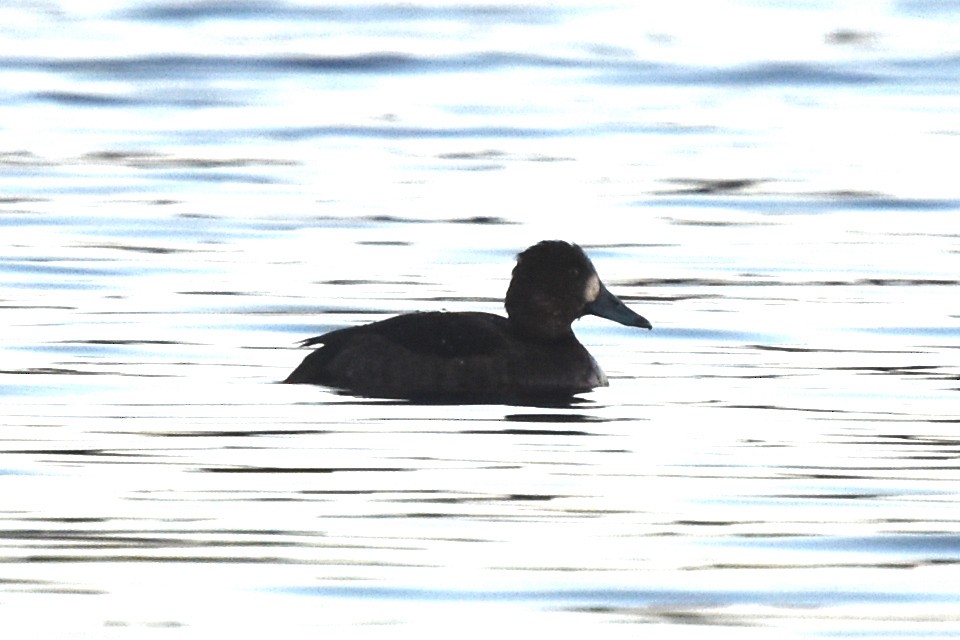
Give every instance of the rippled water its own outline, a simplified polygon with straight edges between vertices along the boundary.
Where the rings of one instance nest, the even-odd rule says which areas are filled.
[[[0,369],[0,629],[53,637],[283,633],[286,637],[549,633],[667,637],[920,637],[960,635],[960,435],[959,190],[951,160],[960,134],[960,3],[904,1],[889,4],[679,3],[654,8],[570,3],[400,5],[240,3],[17,3],[0,9],[0,81],[0,305],[5,318]],[[411,310],[500,310],[515,253],[543,238],[572,239],[587,248],[607,286],[655,324],[650,334],[587,318],[575,330],[612,381],[569,407],[429,406],[352,398],[319,387],[275,385],[302,359],[298,339]]]

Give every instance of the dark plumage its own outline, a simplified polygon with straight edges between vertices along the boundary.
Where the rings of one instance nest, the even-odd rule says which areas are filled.
[[[572,321],[591,313],[630,326],[652,328],[649,322],[628,308],[604,287],[590,261],[579,246],[559,241],[543,241],[520,253],[504,303],[509,317],[477,312],[434,312],[406,314],[365,325],[337,330],[305,341],[304,346],[324,345],[307,356],[285,382],[327,385],[356,395],[429,401],[469,401],[494,402],[531,398],[566,397],[607,384],[606,376],[572,332]]]

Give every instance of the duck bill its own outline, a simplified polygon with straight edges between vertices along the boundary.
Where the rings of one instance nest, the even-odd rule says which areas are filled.
[[[601,282],[599,294],[596,299],[585,307],[585,313],[605,318],[626,326],[633,326],[652,330],[652,326],[648,320],[631,310],[617,297],[607,290]]]

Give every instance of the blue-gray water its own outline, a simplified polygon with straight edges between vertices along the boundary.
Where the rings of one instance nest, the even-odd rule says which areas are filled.
[[[936,637],[960,635],[960,275],[960,190],[954,162],[960,130],[960,2],[755,3],[734,2],[473,4],[97,3],[17,3],[0,9],[0,308],[0,631],[5,637],[213,637],[281,633],[287,638],[553,634],[611,637]],[[423,406],[351,398],[316,387],[275,385],[302,359],[296,340],[409,310],[500,310],[515,252],[545,237],[580,242],[609,287],[656,326],[649,334],[586,318],[575,329],[612,381],[573,407]]]

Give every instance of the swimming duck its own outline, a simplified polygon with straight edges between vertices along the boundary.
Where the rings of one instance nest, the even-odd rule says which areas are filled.
[[[562,241],[543,241],[519,253],[505,300],[507,317],[481,312],[425,312],[405,314],[365,325],[341,329],[302,341],[302,346],[324,345],[308,355],[284,382],[325,385],[359,396],[432,401],[457,401],[500,402],[518,398],[567,397],[609,384],[605,374],[572,332],[571,322],[589,313],[629,326],[651,329],[651,324],[607,290],[581,247]]]

